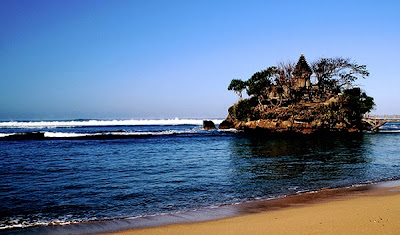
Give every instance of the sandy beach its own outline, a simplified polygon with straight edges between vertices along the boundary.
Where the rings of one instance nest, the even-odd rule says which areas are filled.
[[[327,200],[288,207],[281,209],[207,222],[180,224],[174,224],[160,227],[128,230],[119,232],[117,234],[183,234],[400,234],[400,187],[393,187],[372,191],[358,195],[351,195]]]

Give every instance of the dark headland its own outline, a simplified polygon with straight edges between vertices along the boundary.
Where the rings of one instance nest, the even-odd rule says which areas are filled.
[[[233,128],[250,132],[289,133],[301,133],[306,134],[324,132],[359,132],[370,129],[367,123],[362,122],[363,115],[371,110],[374,105],[373,98],[368,96],[360,88],[355,86],[355,81],[360,78],[365,78],[369,76],[366,65],[359,65],[347,58],[321,58],[309,64],[302,54],[297,63],[283,62],[276,66],[271,66],[264,70],[257,72],[246,81],[233,78],[227,90],[233,90],[239,97],[239,101],[229,108],[227,118],[219,125],[220,129]],[[243,100],[242,95],[243,89],[247,92],[248,98]]]

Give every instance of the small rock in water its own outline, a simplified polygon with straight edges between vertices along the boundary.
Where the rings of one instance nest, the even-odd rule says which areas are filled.
[[[215,124],[214,125],[213,121],[209,120],[203,120],[203,127],[205,130],[209,130],[216,129]]]

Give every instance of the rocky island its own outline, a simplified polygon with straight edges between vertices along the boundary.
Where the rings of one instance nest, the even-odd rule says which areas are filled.
[[[374,105],[373,98],[368,96],[360,88],[355,86],[354,82],[359,78],[366,78],[369,74],[365,65],[359,65],[347,58],[321,58],[310,65],[302,54],[297,63],[286,62],[255,73],[251,78],[246,81],[233,78],[227,90],[233,90],[239,97],[239,101],[228,109],[229,115],[219,126],[220,129],[234,128],[240,130],[249,131],[279,133],[302,133],[306,134],[320,132],[359,132],[369,128],[362,120],[363,115],[371,110]],[[242,90],[246,90],[249,97],[243,100],[242,96]]]

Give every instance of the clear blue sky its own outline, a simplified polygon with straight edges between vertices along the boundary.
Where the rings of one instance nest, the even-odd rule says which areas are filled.
[[[83,118],[185,118],[225,117],[229,106],[237,101],[237,95],[226,89],[232,78],[247,79],[255,72],[285,60],[296,61],[302,52],[309,62],[322,57],[350,57],[361,64],[366,64],[371,74],[367,80],[358,81],[363,89],[374,98],[377,104],[376,113],[400,114],[400,3],[396,1],[172,1],[146,1],[56,0],[42,1],[0,0],[0,119],[60,119]]]

